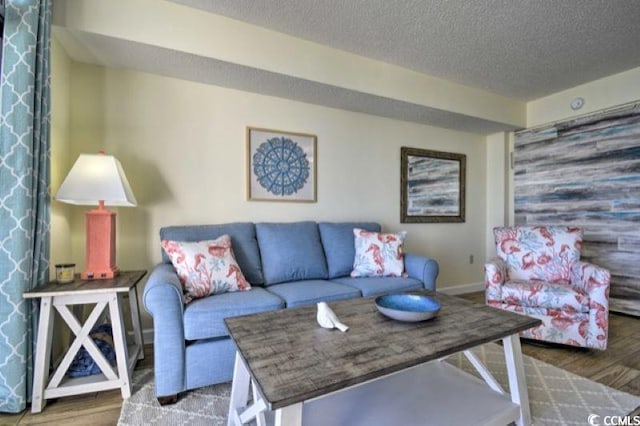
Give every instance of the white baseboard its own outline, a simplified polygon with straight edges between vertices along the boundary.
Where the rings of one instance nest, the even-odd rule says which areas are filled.
[[[480,291],[484,291],[485,287],[484,282],[476,282],[478,283],[473,283],[454,286],[441,288],[436,287],[437,291],[446,294],[452,295],[456,295],[474,292]]]

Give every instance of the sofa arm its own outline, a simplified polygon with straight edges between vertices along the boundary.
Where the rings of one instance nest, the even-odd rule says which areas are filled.
[[[607,348],[608,332],[609,294],[611,274],[609,270],[586,262],[577,262],[572,265],[571,272],[571,285],[587,293],[589,297],[589,323],[587,332],[588,346],[594,348],[603,350]]]
[[[485,297],[486,303],[490,305],[502,304],[502,285],[505,283],[507,274],[507,266],[504,260],[500,258],[492,258],[484,265]]]
[[[436,290],[436,281],[439,271],[438,263],[434,260],[427,257],[405,253],[405,269],[409,277],[422,281],[425,288],[434,291]]]
[[[174,268],[171,264],[158,264],[152,271],[146,284],[143,295],[143,301],[145,309],[153,317],[154,333],[154,368],[156,391],[158,397],[175,395],[185,389],[185,342],[183,320],[183,302],[182,287]]]

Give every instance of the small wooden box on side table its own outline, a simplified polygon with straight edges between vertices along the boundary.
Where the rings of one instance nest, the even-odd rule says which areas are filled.
[[[35,358],[33,390],[31,412],[36,413],[41,412],[47,399],[119,388],[124,399],[131,395],[131,375],[137,360],[144,358],[143,342],[136,287],[147,271],[142,271],[123,271],[113,279],[99,280],[80,280],[78,275],[73,283],[65,284],[53,282],[23,294],[24,298],[41,298]],[[54,309],[55,308],[76,337],[67,350],[61,362],[49,381],[49,369],[54,323]],[[90,337],[89,333],[108,306],[111,321],[116,359],[116,371],[110,364]],[[103,374],[74,378],[66,378],[66,373],[76,355],[83,345],[101,370]],[[134,346],[127,347],[125,323],[122,313],[121,298],[125,293],[129,295],[129,299],[134,341]],[[70,310],[69,305],[96,304],[83,325]]]

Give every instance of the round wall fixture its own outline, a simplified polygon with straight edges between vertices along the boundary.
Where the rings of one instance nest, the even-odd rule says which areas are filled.
[[[571,101],[570,106],[572,110],[577,110],[581,109],[584,105],[585,101],[582,97],[576,97]]]

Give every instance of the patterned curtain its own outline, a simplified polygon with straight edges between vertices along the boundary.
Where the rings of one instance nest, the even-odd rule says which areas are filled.
[[[32,377],[32,357],[37,317],[37,305],[22,298],[22,293],[48,281],[50,150],[49,146],[50,110],[49,90],[50,84],[49,56],[50,38],[51,0],[6,0],[5,6],[4,35],[2,39],[2,55],[0,89],[0,328],[0,411],[13,413],[23,411],[31,395]]]

